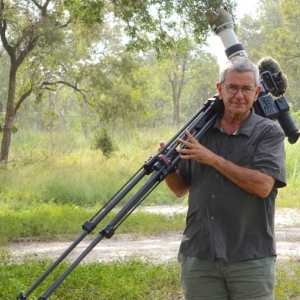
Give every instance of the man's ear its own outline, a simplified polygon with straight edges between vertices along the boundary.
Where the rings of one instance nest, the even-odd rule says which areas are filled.
[[[221,82],[217,82],[216,85],[216,87],[218,91],[218,97],[219,99],[223,99],[222,92],[222,86]]]
[[[258,98],[258,96],[261,91],[262,88],[259,84],[258,86],[256,86],[255,94],[254,103]]]

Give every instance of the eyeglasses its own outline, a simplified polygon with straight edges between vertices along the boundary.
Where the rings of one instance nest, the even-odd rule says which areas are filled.
[[[226,88],[226,91],[231,94],[236,94],[240,89],[245,97],[246,96],[252,95],[255,89],[256,88],[246,86],[241,88],[237,87],[239,86],[233,85],[226,85],[226,84],[222,82],[222,84],[224,84]]]

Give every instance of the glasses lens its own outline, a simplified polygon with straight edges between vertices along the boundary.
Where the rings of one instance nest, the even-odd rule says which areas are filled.
[[[236,94],[240,89],[238,86],[232,85],[227,85],[224,83],[223,83],[226,87],[227,92],[232,94]],[[248,96],[246,95],[251,95],[253,93],[254,89],[250,87],[244,87],[242,88],[241,89],[241,90],[243,94],[243,95]]]
[[[240,89],[236,86],[229,86],[231,85],[227,86],[226,87],[228,93],[236,94],[238,91]]]
[[[243,89],[242,87],[242,93],[245,95],[251,95],[252,94],[254,90],[252,88],[248,87],[244,87]]]

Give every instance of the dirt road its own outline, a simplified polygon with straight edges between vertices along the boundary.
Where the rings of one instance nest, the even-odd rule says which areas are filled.
[[[85,258],[82,262],[101,261],[110,261],[134,256],[152,262],[159,263],[177,259],[177,253],[181,238],[181,232],[173,232],[147,237],[139,235],[123,234],[116,233],[111,239],[103,239]],[[278,262],[283,261],[292,257],[300,257],[300,210],[284,208],[278,208],[276,214],[275,227],[277,242]],[[55,260],[66,250],[72,242],[60,242],[38,243],[40,242],[10,244],[9,249],[15,259],[22,259],[26,256],[43,258],[48,257]],[[154,213],[165,213],[184,212],[187,208],[180,206],[151,206],[142,209]],[[73,260],[84,251],[91,241],[86,238],[77,246],[67,258],[69,260]]]

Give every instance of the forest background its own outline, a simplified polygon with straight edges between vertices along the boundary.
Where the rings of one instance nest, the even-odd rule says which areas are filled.
[[[48,0],[42,1],[31,0],[11,1],[0,0],[0,33],[1,41],[0,56],[2,68],[0,79],[1,178],[0,183],[0,242],[4,244],[25,239],[43,239],[68,238],[79,232],[76,224],[105,204],[119,189],[144,163],[149,157],[157,153],[159,140],[168,141],[199,109],[212,96],[216,93],[215,84],[218,79],[219,67],[217,56],[207,51],[207,37],[212,33],[203,13],[209,8],[218,9],[226,5],[235,22],[235,32],[250,58],[255,62],[266,56],[271,56],[279,62],[289,81],[289,86],[285,94],[290,106],[290,112],[298,128],[300,124],[300,96],[298,91],[300,70],[300,36],[296,25],[300,19],[297,0],[259,0],[255,15],[245,15],[237,21],[235,14],[236,3],[232,1],[178,1],[115,0],[108,1],[71,0],[65,1]],[[286,142],[288,181],[288,187],[279,191],[278,206],[299,207],[299,142],[293,145]],[[162,183],[145,200],[146,205],[181,203],[186,204],[186,198],[178,199]]]

